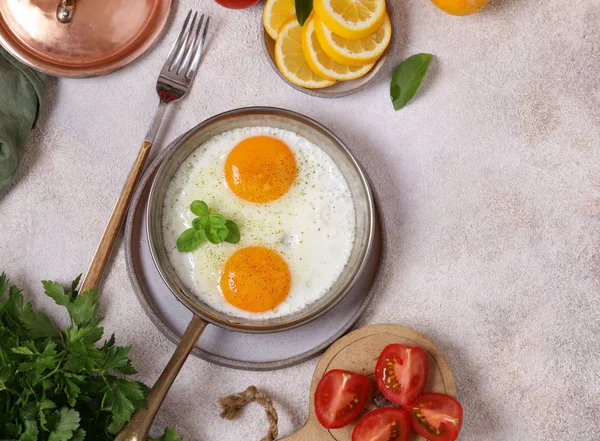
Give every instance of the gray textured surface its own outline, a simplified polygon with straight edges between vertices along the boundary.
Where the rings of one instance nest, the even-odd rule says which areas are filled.
[[[397,5],[394,18],[399,43],[388,69],[409,54],[426,50],[437,55],[422,90],[411,105],[396,114],[389,103],[386,75],[367,90],[339,100],[324,100],[298,93],[279,80],[264,59],[260,37],[260,6],[234,13],[205,0],[199,5],[214,16],[213,37],[197,82],[189,97],[170,113],[160,141],[170,140],[206,117],[226,109],[249,105],[276,105],[302,112],[329,126],[345,140],[366,167],[382,203],[389,252],[383,264],[382,283],[361,324],[393,322],[410,326],[435,340],[452,364],[465,414],[463,441],[596,440],[600,401],[600,90],[600,3],[596,0],[582,2],[505,0],[495,2],[479,14],[463,19],[445,15],[425,0],[411,0]],[[41,123],[36,130],[17,183],[0,202],[2,254],[0,266],[48,311],[50,303],[40,297],[40,280],[49,278],[66,281],[87,267],[155,107],[153,85],[159,67],[177,30],[171,25],[166,39],[135,64],[106,78],[52,81]],[[316,360],[274,373],[238,372],[191,358],[172,389],[156,425],[176,425],[187,440],[259,440],[267,426],[259,408],[247,409],[240,424],[219,420],[216,397],[256,384],[273,394],[281,419],[280,429],[284,436],[300,426],[306,415],[308,386]],[[120,343],[136,345],[132,355],[143,379],[152,383],[174,349],[145,316],[132,294],[120,245],[101,291],[106,330],[117,332]],[[175,12],[179,23],[187,7],[198,2],[180,1]]]

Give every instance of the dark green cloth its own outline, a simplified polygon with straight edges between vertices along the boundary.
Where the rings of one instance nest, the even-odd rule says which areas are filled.
[[[6,188],[11,184],[22,158],[29,136],[38,116],[39,110],[47,82],[47,76],[24,65],[11,56],[0,45],[0,190]]]

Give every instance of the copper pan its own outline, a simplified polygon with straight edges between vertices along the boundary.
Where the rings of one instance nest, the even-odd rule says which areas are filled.
[[[0,0],[0,44],[16,58],[34,68],[55,76],[78,77],[88,77],[108,74],[127,65],[146,51],[157,39],[165,27],[172,5],[172,0],[76,0],[72,15],[66,23],[62,23],[57,17],[58,8],[61,2],[57,0]]]

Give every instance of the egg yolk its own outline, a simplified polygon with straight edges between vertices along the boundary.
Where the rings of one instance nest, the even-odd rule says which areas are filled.
[[[221,288],[226,300],[232,305],[249,312],[262,312],[273,309],[285,299],[290,289],[290,274],[287,264],[277,252],[261,246],[251,246],[239,250],[230,257],[225,264],[223,274],[220,281]]]
[[[285,143],[277,139],[267,136],[255,136],[244,140],[237,144],[227,157],[225,165],[225,176],[229,186],[235,194],[247,201],[259,203],[270,202],[280,197],[288,191],[296,176],[296,164],[293,153]]]

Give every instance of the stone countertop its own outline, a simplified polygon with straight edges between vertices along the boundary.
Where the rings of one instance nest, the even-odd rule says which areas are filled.
[[[42,278],[67,282],[87,268],[156,107],[153,83],[189,6],[212,14],[212,37],[196,83],[188,97],[169,111],[156,150],[210,115],[233,108],[252,105],[278,106],[301,112],[325,124],[346,141],[367,170],[381,204],[387,250],[374,300],[359,324],[394,322],[411,327],[435,340],[452,365],[465,415],[462,441],[596,440],[600,401],[600,2],[496,0],[479,13],[463,19],[444,14],[426,0],[408,0],[394,6],[395,46],[386,74],[364,91],[338,100],[314,98],[290,88],[270,69],[261,46],[261,4],[244,11],[229,11],[208,0],[182,0],[177,3],[167,34],[149,53],[127,68],[102,78],[51,80],[40,123],[35,130],[15,185],[0,201],[1,269],[46,311],[57,312],[41,294]],[[272,394],[280,416],[280,433],[285,436],[301,426],[307,414],[308,390],[316,359],[276,372],[232,371],[191,357],[168,395],[154,427],[176,426],[185,440],[259,440],[268,427],[262,409],[252,405],[237,423],[219,419],[217,398],[254,384]],[[116,332],[118,343],[135,345],[131,355],[143,381],[153,383],[175,347],[157,330],[138,305],[126,272],[123,245],[120,241],[101,288],[101,305],[107,333]],[[388,90],[392,67],[417,51],[436,55],[421,91],[405,109],[394,112]]]

